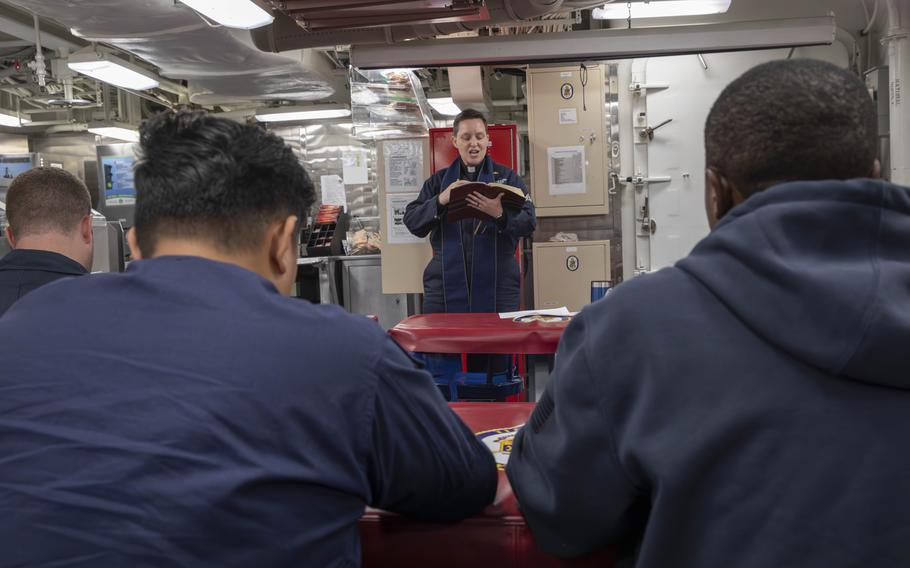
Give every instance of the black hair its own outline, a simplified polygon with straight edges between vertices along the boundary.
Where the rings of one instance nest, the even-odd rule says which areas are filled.
[[[292,214],[303,220],[315,198],[314,185],[292,150],[282,139],[255,126],[242,124],[198,111],[168,112],[156,115],[141,126],[139,158],[135,167],[135,182],[137,193],[135,224],[137,243],[144,256],[153,256],[159,236],[169,236],[209,240],[224,251],[250,250],[260,244],[267,226]]]
[[[14,237],[52,232],[70,234],[74,232],[83,218],[91,213],[91,197],[84,183],[72,174],[60,168],[46,167],[37,167],[22,173],[15,177],[8,190],[6,198],[6,212],[7,220]]]
[[[746,197],[778,183],[799,180],[846,179],[870,176],[877,153],[877,130],[875,107],[862,81],[849,72],[832,64],[816,60],[800,59],[772,61],[750,69],[724,89],[710,111],[705,128],[706,161],[708,166],[734,183]]]
[[[460,123],[465,120],[478,119],[482,120],[486,129],[488,124],[484,114],[474,109],[468,108],[460,112],[455,118],[453,124],[453,136],[457,135],[459,126]]]

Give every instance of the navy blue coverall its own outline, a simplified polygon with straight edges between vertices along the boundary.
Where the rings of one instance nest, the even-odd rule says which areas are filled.
[[[0,320],[0,566],[319,566],[348,567],[361,565],[358,521],[366,505],[434,521],[453,521],[480,511],[494,496],[497,478],[493,457],[445,403],[429,376],[375,323],[334,306],[322,306],[281,295],[271,282],[238,266],[195,257],[171,256],[133,262],[125,274],[96,274],[59,282],[29,293]]]
[[[447,312],[443,291],[442,240],[441,235],[447,207],[439,205],[438,196],[445,188],[442,183],[446,170],[440,170],[426,180],[417,199],[408,205],[404,218],[405,224],[412,233],[419,237],[430,236],[433,255],[424,272],[424,289],[423,312],[428,313]],[[502,217],[497,221],[485,221],[481,230],[495,231],[497,235],[495,310],[500,312],[517,310],[520,302],[520,274],[515,252],[519,239],[531,235],[537,226],[534,206],[529,199],[519,212],[504,206]],[[464,238],[465,263],[469,275],[473,264],[472,237],[480,221],[473,219],[459,220]],[[492,162],[493,181],[518,187],[527,194],[528,190],[519,176],[512,170],[500,164]],[[461,179],[473,180],[459,157],[462,171]]]

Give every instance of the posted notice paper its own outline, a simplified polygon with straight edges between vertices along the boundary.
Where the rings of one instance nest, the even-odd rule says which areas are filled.
[[[388,244],[407,244],[424,242],[425,238],[415,237],[408,229],[404,223],[403,219],[407,205],[418,197],[419,193],[386,194],[386,207],[388,234],[386,240]]]
[[[386,193],[392,193],[419,192],[422,184],[423,161],[422,142],[417,140],[396,140],[384,142],[383,150],[385,166]]]
[[[322,175],[320,178],[322,204],[329,205],[342,205],[346,211],[346,196],[344,187],[344,183],[340,176],[336,175]]]
[[[357,150],[346,151],[342,153],[343,176],[344,184],[349,185],[365,184],[369,183],[366,151],[357,149]]]
[[[551,147],[547,149],[549,172],[549,195],[583,194],[586,192],[585,157],[585,146],[571,146],[569,147]]]

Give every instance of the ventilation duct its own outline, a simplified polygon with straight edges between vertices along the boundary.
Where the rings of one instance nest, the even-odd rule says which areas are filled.
[[[301,101],[325,99],[344,86],[323,54],[301,51],[278,55],[263,53],[252,44],[249,32],[213,26],[188,7],[173,0],[147,0],[129,3],[128,10],[122,0],[8,0],[8,3],[69,28],[74,35],[84,40],[109,44],[129,52],[158,67],[162,76],[187,81],[192,102],[203,104],[232,103],[255,100],[287,99]]]
[[[452,67],[448,69],[448,75],[451,95],[454,103],[461,109],[471,108],[487,114],[491,114],[494,110],[480,66],[465,66],[463,67]]]

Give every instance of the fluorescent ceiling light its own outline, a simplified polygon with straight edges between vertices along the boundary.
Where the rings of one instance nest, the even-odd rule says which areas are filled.
[[[108,123],[97,123],[88,125],[88,131],[100,136],[134,143],[138,143],[140,138],[138,130],[125,125],[120,125]]]
[[[242,29],[254,29],[270,24],[274,19],[271,13],[258,3],[252,0],[180,0],[185,4],[208,18],[226,27]]]
[[[256,119],[261,122],[293,122],[347,117],[351,115],[350,109],[332,105],[313,105],[309,106],[286,107],[259,109],[256,113]]]
[[[25,118],[21,118],[14,114],[8,111],[0,111],[0,126],[13,127],[20,127],[30,122],[31,121]]]
[[[459,114],[461,110],[453,101],[452,97],[443,97],[441,98],[428,98],[427,101],[435,111],[442,115],[449,116],[454,116]]]
[[[145,90],[157,87],[159,82],[153,73],[113,55],[108,53],[101,53],[91,50],[74,53],[70,55],[68,61],[68,67],[74,71],[91,77],[103,82],[126,89],[139,90]]]
[[[629,3],[621,2],[606,4],[602,7],[593,9],[592,14],[593,19],[628,19],[631,11],[631,19],[663,17],[690,16],[697,15],[725,13],[729,8],[731,0],[654,0],[648,2],[638,1]]]

